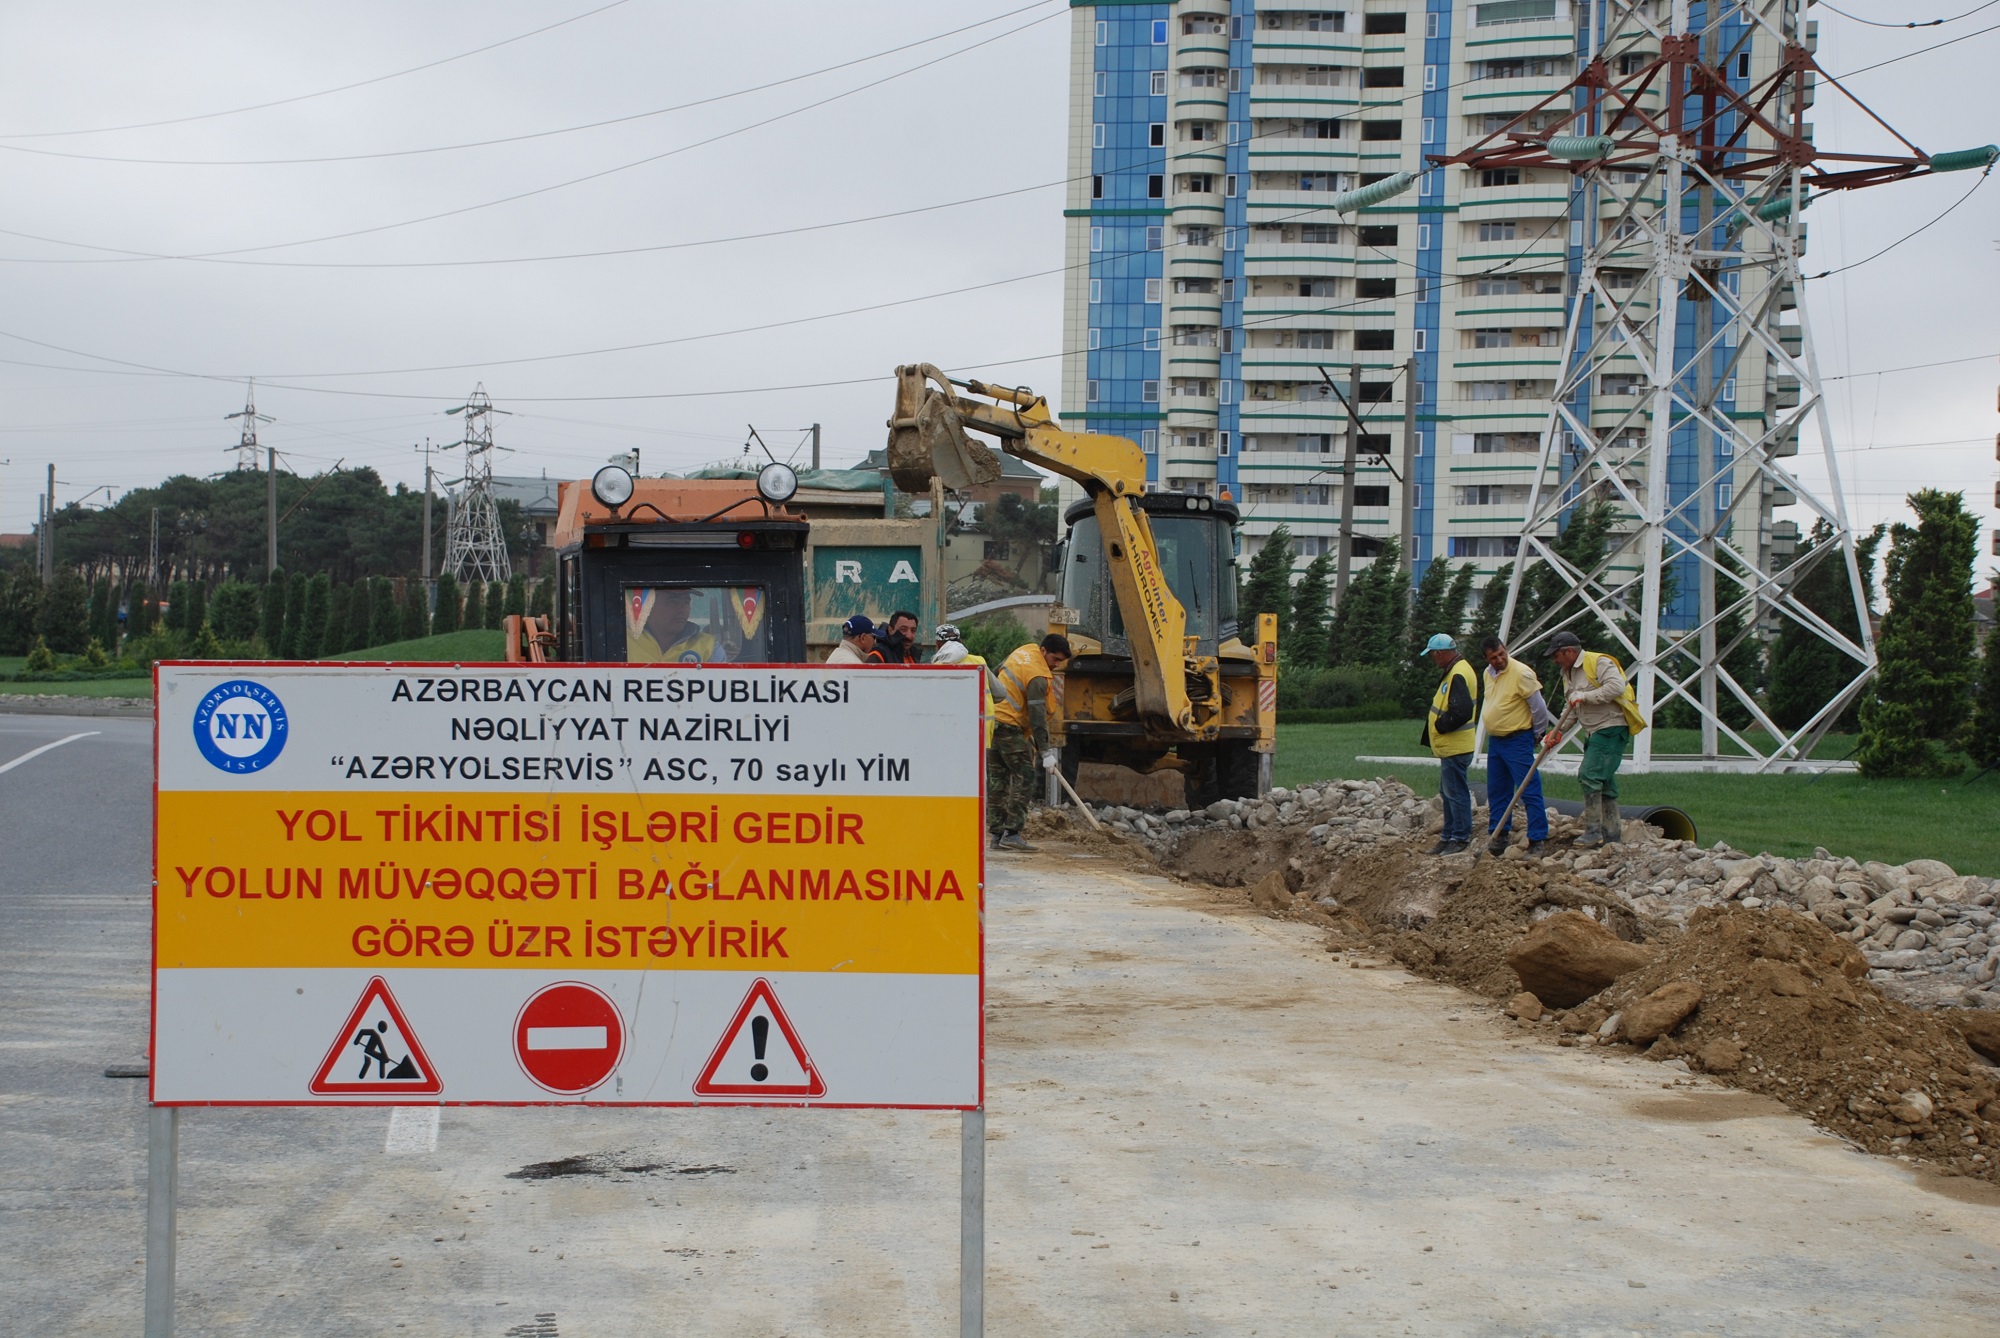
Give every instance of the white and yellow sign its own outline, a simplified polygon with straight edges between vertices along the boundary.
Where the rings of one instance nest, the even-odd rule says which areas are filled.
[[[203,664],[163,664],[158,668],[153,1099],[164,1104],[521,1103],[559,1099],[632,1104],[758,1103],[966,1108],[982,1099],[981,677],[977,669]],[[702,1076],[726,1052],[731,1077]]]

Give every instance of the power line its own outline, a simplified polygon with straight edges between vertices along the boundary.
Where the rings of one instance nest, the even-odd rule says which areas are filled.
[[[0,150],[73,160],[138,165],[214,167],[253,167],[326,164],[399,158],[498,146],[594,130],[672,114],[778,88],[881,59],[968,32],[1046,5],[1050,0],[1034,0],[1030,4],[897,46],[776,80],[665,107],[563,127],[480,140],[396,150],[312,157],[261,159],[171,159],[77,153],[0,142]],[[97,133],[80,131],[65,134]]]
[[[1824,0],[1818,0],[1822,6],[1832,12],[1850,20],[1867,26],[1881,28],[1906,28],[1910,29],[1940,26],[1966,18],[1999,4],[2000,0],[1988,0],[1972,9],[1953,16],[1922,21],[1888,22],[1867,19],[1841,9]]]
[[[1893,64],[1980,36],[2000,29],[2000,24],[1996,24],[1910,52],[1844,73],[1834,77],[1843,80]]]
[[[1896,241],[1861,260],[1833,269],[1801,277],[1808,280],[1823,279],[1852,269],[1877,259],[1927,231],[1968,201],[1990,176],[1993,168],[1989,165],[1963,196],[1936,216]]]
[[[622,6],[629,0],[612,0],[597,8],[494,43],[398,71],[315,92],[224,110],[148,122],[64,131],[18,132],[0,134],[1,139],[43,139],[109,133],[176,125],[269,109],[342,93],[384,82],[459,61],[537,36]]]
[[[286,242],[179,255],[146,252],[68,241],[0,228],[1,235],[149,260],[208,260],[316,244],[378,234],[497,207],[598,180],[701,148],[822,108],[976,50],[1058,17],[1066,11],[1058,11],[925,61],[793,109],[686,144],[591,173],[495,199],[396,222]]]

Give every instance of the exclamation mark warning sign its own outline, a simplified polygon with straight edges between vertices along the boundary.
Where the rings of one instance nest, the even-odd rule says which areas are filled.
[[[821,1097],[827,1088],[767,980],[757,979],[734,1015],[692,1089],[696,1096],[775,1097]]]

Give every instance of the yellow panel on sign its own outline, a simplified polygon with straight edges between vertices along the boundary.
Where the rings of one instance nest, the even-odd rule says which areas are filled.
[[[702,797],[469,793],[239,793],[166,791],[158,795],[157,967],[547,967],[951,974],[979,973],[979,852],[963,838],[980,823],[978,798],[844,796],[824,802],[775,796]]]

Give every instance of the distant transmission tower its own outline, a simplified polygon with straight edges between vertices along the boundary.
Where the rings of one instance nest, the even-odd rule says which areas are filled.
[[[1804,760],[1860,694],[1875,671],[1875,647],[1810,330],[1802,315],[1803,207],[1823,194],[1993,164],[1993,148],[1928,155],[1863,108],[1890,152],[1821,151],[1804,116],[1819,92],[1853,96],[1816,66],[1799,0],[1694,5],[1687,0],[1601,0],[1577,76],[1461,153],[1430,160],[1463,169],[1468,186],[1515,184],[1530,170],[1562,174],[1569,189],[1569,300],[1560,374],[1513,566],[1501,633],[1525,649],[1562,626],[1594,622],[1631,670],[1641,713],[1679,704],[1700,728],[1699,769],[1783,770]],[[1732,665],[1732,652],[1787,628],[1803,631],[1837,651],[1840,685],[1809,720],[1789,728],[1774,721]],[[1607,498],[1623,516],[1606,554],[1585,571],[1554,548],[1562,523],[1579,503]],[[1821,562],[1839,568],[1846,606],[1830,620],[1798,597],[1802,579]],[[1769,508],[1795,503],[1825,525],[1825,539],[1800,551],[1770,523]],[[1828,488],[1806,487],[1789,463],[1809,422],[1817,431]],[[1558,597],[1522,618],[1523,579],[1532,565],[1553,573]],[[1652,765],[1655,730],[1635,740],[1634,770]]]
[[[460,580],[507,581],[512,574],[493,489],[492,474],[493,441],[491,416],[497,412],[481,382],[466,403],[446,412],[464,415],[464,438],[456,445],[464,450],[464,473],[452,508],[443,568]]]
[[[258,423],[270,423],[276,421],[272,417],[258,413],[254,401],[254,380],[246,383],[246,405],[242,411],[225,416],[225,421],[241,420],[241,437],[235,449],[237,453],[236,469],[255,471],[259,466],[257,428]]]

